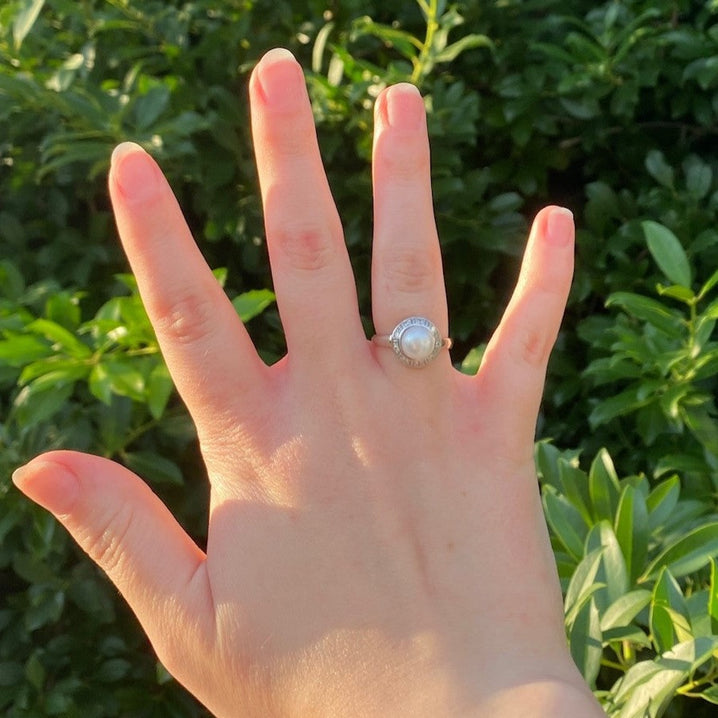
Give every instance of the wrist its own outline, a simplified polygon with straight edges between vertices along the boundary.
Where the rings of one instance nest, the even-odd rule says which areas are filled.
[[[585,718],[605,718],[606,714],[586,684],[579,677],[576,681],[552,678],[538,679],[529,682],[499,690],[483,703],[471,718],[513,718],[519,715],[523,718]]]

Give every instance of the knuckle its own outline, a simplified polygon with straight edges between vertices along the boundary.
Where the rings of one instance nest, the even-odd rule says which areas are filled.
[[[169,302],[155,307],[153,314],[153,324],[157,333],[178,344],[189,345],[201,343],[206,340],[211,333],[211,329],[216,313],[216,308],[210,298],[194,292],[187,292],[174,298]]]
[[[403,250],[394,249],[383,259],[383,272],[386,282],[392,291],[410,294],[421,294],[430,290],[435,286],[437,270],[436,262],[427,253],[408,248]]]
[[[538,327],[523,326],[519,328],[516,340],[516,349],[519,361],[532,367],[542,368],[546,365],[553,343]]]
[[[337,246],[331,231],[324,227],[308,225],[304,226],[293,226],[281,225],[274,228],[270,233],[270,240],[292,268],[307,271],[314,271],[322,269],[330,265],[336,256]]]
[[[88,534],[83,543],[83,547],[92,560],[96,563],[109,575],[115,574],[121,564],[127,539],[135,523],[135,514],[130,504],[123,503],[106,518],[104,525]]]

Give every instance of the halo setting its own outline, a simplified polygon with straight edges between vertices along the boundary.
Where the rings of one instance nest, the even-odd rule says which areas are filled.
[[[426,318],[414,316],[404,320],[397,325],[389,337],[389,343],[395,353],[404,364],[413,368],[420,368],[432,361],[446,344],[435,325]]]

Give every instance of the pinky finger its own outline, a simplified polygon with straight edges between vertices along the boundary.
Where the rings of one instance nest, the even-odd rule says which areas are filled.
[[[515,290],[499,325],[489,343],[477,377],[480,403],[484,412],[489,407],[497,437],[511,445],[505,448],[515,455],[515,447],[525,447],[528,456],[532,450],[536,421],[543,391],[548,360],[559,330],[570,287],[573,271],[574,224],[571,211],[560,207],[547,207],[540,212],[534,221]]]

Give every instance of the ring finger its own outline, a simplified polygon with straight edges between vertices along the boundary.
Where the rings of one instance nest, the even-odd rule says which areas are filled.
[[[415,86],[401,83],[389,88],[380,95],[376,104],[373,161],[374,211],[374,230],[372,272],[372,306],[374,325],[378,335],[388,335],[399,322],[410,316],[422,316],[434,323],[443,338],[448,333],[448,317],[440,251],[432,205],[429,149],[423,100]],[[433,364],[448,362],[448,353],[442,352]],[[386,356],[394,364],[397,358],[381,350],[380,357]]]

